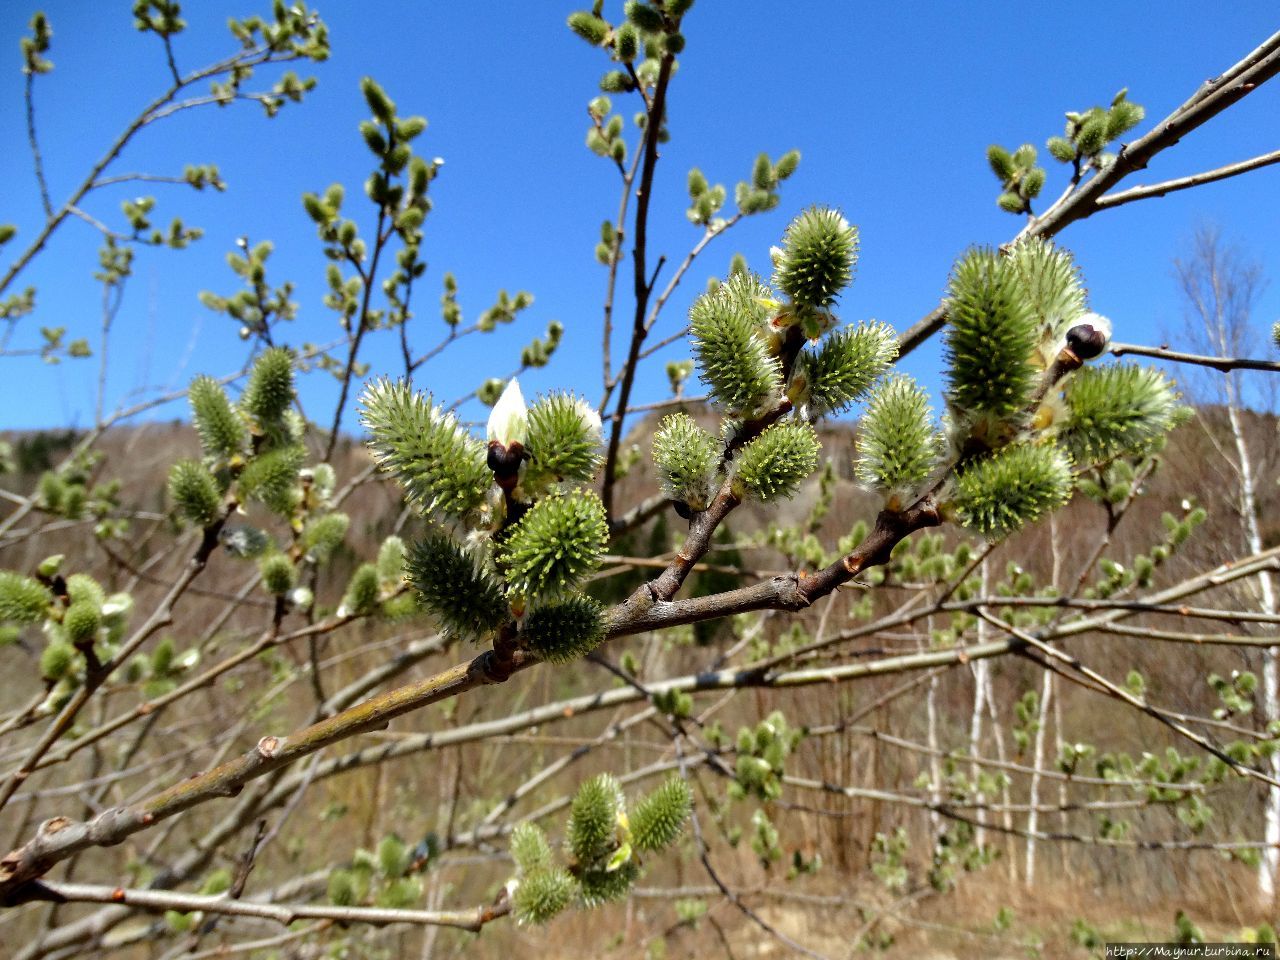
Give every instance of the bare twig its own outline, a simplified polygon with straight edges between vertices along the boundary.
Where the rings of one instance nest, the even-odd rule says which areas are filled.
[[[1225,373],[1233,370],[1242,369],[1272,372],[1280,372],[1280,362],[1249,358],[1236,358],[1200,355],[1171,350],[1165,347],[1153,347],[1123,343],[1112,343],[1108,350],[1115,356],[1131,355],[1148,357],[1176,363],[1182,363],[1209,367]]]
[[[1043,215],[1031,219],[1015,239],[1037,236],[1050,239],[1071,224],[1105,208],[1101,203],[1106,193],[1129,175],[1146,167],[1154,157],[1272,78],[1280,69],[1280,33],[1276,33],[1245,57],[1202,86],[1181,106],[1139,139],[1123,148],[1114,162],[1075,189],[1068,189]],[[940,305],[905,331],[899,339],[900,355],[905,356],[942,328],[946,318],[945,308]]]
[[[372,925],[405,924],[445,926],[477,932],[486,924],[510,913],[510,906],[505,898],[494,905],[456,911],[432,911],[369,907],[346,907],[310,904],[277,904],[207,895],[143,889],[129,889],[102,885],[48,882],[32,892],[35,899],[48,899],[57,902],[85,902],[126,905],[156,911],[201,912],[272,920],[286,926],[301,919],[323,919],[347,923],[357,922]]]
[[[1146,186],[1138,186],[1104,196],[1096,201],[1096,208],[1103,209],[1116,207],[1138,200],[1164,196],[1171,193],[1232,177],[1280,162],[1280,149],[1253,158],[1199,173]]]

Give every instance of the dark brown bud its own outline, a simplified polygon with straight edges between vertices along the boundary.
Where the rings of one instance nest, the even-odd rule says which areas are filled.
[[[517,472],[521,462],[524,458],[524,451],[522,445],[518,442],[513,442],[507,447],[497,441],[490,441],[488,449],[487,461],[489,468],[497,475]]]
[[[488,467],[493,472],[496,484],[504,490],[510,490],[517,486],[520,464],[527,456],[521,443],[515,441],[506,446],[495,440],[489,442],[487,456]]]
[[[1071,327],[1066,334],[1066,342],[1069,349],[1081,360],[1088,360],[1096,358],[1104,351],[1107,341],[1107,335],[1105,331],[1097,329],[1091,324],[1084,323]]]

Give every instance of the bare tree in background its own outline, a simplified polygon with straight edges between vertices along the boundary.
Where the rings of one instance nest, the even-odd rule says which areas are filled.
[[[1225,357],[1244,355],[1257,347],[1257,328],[1251,316],[1267,283],[1260,264],[1224,238],[1216,224],[1197,227],[1187,254],[1174,260],[1174,273],[1186,303],[1185,329],[1181,338],[1188,348],[1204,354]],[[1274,388],[1265,378],[1245,371],[1228,369],[1219,374],[1205,369],[1200,376],[1183,377],[1184,386],[1196,401],[1197,416],[1213,446],[1226,463],[1234,488],[1232,498],[1246,545],[1254,552],[1264,548],[1259,506],[1259,477],[1269,476],[1275,460],[1274,444],[1262,446],[1247,428],[1249,406],[1275,411]],[[1273,900],[1276,893],[1276,874],[1280,859],[1280,789],[1268,788],[1265,809],[1266,851],[1259,868],[1259,894],[1265,901]],[[1280,669],[1274,648],[1263,648],[1263,722],[1280,720]],[[1277,611],[1277,598],[1271,572],[1258,573],[1255,598],[1262,612],[1274,615]],[[1205,418],[1224,415],[1233,442],[1230,448],[1215,439],[1223,434]],[[1280,755],[1270,757],[1271,773],[1280,772]]]

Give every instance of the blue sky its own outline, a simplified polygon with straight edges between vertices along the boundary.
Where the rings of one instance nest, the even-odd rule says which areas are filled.
[[[149,388],[179,387],[198,372],[229,373],[245,356],[232,323],[199,305],[198,290],[232,293],[239,285],[222,260],[239,235],[275,242],[269,277],[296,282],[300,316],[284,334],[291,342],[326,342],[339,334],[335,316],[321,304],[325,259],[298,197],[337,181],[348,185],[348,210],[359,210],[370,158],[355,129],[367,113],[357,82],[367,73],[381,81],[403,113],[429,117],[419,152],[447,161],[435,184],[424,252],[429,265],[410,339],[421,351],[445,333],[435,305],[446,269],[457,274],[464,317],[472,321],[501,288],[531,290],[537,300],[514,327],[464,342],[421,372],[417,385],[451,399],[514,367],[521,346],[556,318],[566,326],[565,342],[550,367],[524,377],[526,393],[567,386],[595,400],[600,394],[599,333],[605,271],[592,258],[600,223],[617,210],[618,174],[584,148],[587,104],[607,63],[563,26],[571,7],[542,0],[523,3],[392,2],[320,5],[333,39],[333,58],[314,67],[318,90],[271,122],[249,106],[190,112],[145,133],[112,171],[177,174],[184,163],[217,163],[230,187],[224,194],[157,187],[157,223],[178,215],[207,231],[188,251],[141,250],[111,342],[108,408]],[[677,263],[699,235],[684,219],[686,173],[693,164],[729,188],[748,176],[755,154],[799,148],[805,156],[777,211],[750,219],[713,243],[669,305],[654,338],[680,329],[690,301],[739,251],[759,270],[790,216],[812,203],[836,204],[862,231],[857,281],[841,302],[843,319],[877,318],[903,329],[937,304],[952,260],[970,243],[1000,243],[1016,233],[1020,220],[996,208],[997,185],[983,158],[987,144],[1042,143],[1061,128],[1063,111],[1107,103],[1122,85],[1149,113],[1142,130],[1276,29],[1275,5],[1257,0],[1230,4],[1136,3],[1011,4],[809,2],[792,4],[700,0],[686,20],[687,48],[671,90],[670,129],[655,185],[651,251]],[[1170,263],[1198,222],[1215,221],[1279,279],[1280,166],[1236,179],[1100,214],[1061,235],[1082,264],[1095,309],[1114,318],[1118,339],[1159,344],[1182,323]],[[155,37],[134,32],[127,2],[56,1],[44,4],[54,26],[53,73],[37,79],[40,134],[55,203],[65,197],[123,126],[166,82],[163,53]],[[62,326],[97,343],[101,292],[94,280],[98,236],[84,223],[69,222],[21,280],[38,286],[38,308],[11,347],[35,344],[38,326]],[[97,378],[96,359],[49,366],[30,358],[0,358],[0,428],[90,423]],[[0,6],[0,37],[8,67],[0,79],[0,121],[11,142],[0,155],[1,217],[22,231],[0,256],[7,265],[41,217],[25,142],[18,40],[34,7],[11,0]],[[1280,88],[1265,88],[1164,154],[1138,182],[1153,182],[1275,150],[1280,110]],[[270,6],[249,0],[188,3],[189,30],[174,40],[180,68],[191,69],[232,49],[225,20]],[[637,383],[636,402],[661,399],[667,391],[661,361],[689,355],[679,343],[657,357]],[[95,196],[88,211],[119,226],[119,201],[138,192],[136,185]],[[1280,287],[1271,284],[1258,311],[1259,352],[1270,351],[1265,332],[1280,313]],[[318,413],[333,402],[334,384],[316,373],[303,388],[307,410]],[[398,345],[386,334],[365,355],[374,373],[396,371]],[[936,383],[939,352],[935,344],[908,358],[906,368]],[[1050,160],[1049,197],[1061,190],[1064,169]],[[185,408],[173,404],[154,415],[182,416]]]

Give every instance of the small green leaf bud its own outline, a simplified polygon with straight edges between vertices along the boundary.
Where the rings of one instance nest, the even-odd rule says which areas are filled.
[[[696,300],[690,311],[690,325],[696,357],[703,381],[709,386],[714,401],[730,416],[753,415],[776,402],[780,391],[780,367],[761,334],[770,320],[769,290],[754,276],[734,276]]]
[[[591,116],[597,119],[602,119],[609,114],[612,109],[612,104],[610,99],[606,96],[600,96],[591,100],[588,105],[588,110]]]
[[[816,467],[821,445],[810,424],[793,421],[784,421],[772,425],[743,449],[738,459],[734,476],[734,488],[763,502],[791,497]]]
[[[791,150],[784,154],[777,162],[774,167],[774,172],[778,181],[786,180],[793,174],[798,167],[801,157],[800,151],[796,150]]]
[[[1143,107],[1125,99],[1118,99],[1107,113],[1105,138],[1107,142],[1113,141],[1138,125],[1146,115]]]
[[[1039,381],[1040,371],[1029,361],[1039,339],[1038,323],[1023,291],[1016,267],[992,250],[974,249],[957,262],[951,278],[947,305],[949,321],[945,345],[950,364],[948,400],[955,411],[976,412],[1002,418],[1022,416]]]
[[[1032,310],[1050,336],[1078,322],[1085,311],[1085,296],[1078,269],[1070,253],[1040,238],[1027,238],[1014,245],[1008,256],[1013,266],[1024,296]],[[1046,367],[1056,359],[1059,346],[1055,343],[1047,344],[1042,340],[1041,347],[1048,347],[1049,352],[1041,355]]]
[[[206,454],[215,458],[225,460],[243,453],[247,446],[247,430],[243,421],[233,409],[222,386],[210,377],[200,376],[192,382],[188,395],[196,429]]]
[[[862,396],[896,358],[898,353],[897,337],[892,328],[884,324],[873,322],[848,327],[825,338],[817,350],[807,349],[798,356],[790,394],[795,402],[807,405],[809,416],[814,417],[843,411]]]
[[[688,784],[679,776],[673,775],[637,804],[629,819],[635,848],[640,851],[658,851],[667,847],[679,837],[692,810],[693,796]]]
[[[311,517],[303,528],[299,540],[299,544],[305,552],[307,556],[316,561],[326,560],[343,542],[350,526],[350,518],[346,513],[332,512]]]
[[[380,592],[377,569],[373,564],[366,563],[360,565],[352,576],[339,609],[339,615],[368,616],[376,610],[380,599]]]
[[[803,212],[788,225],[783,237],[781,254],[775,261],[774,284],[798,305],[824,308],[833,303],[851,280],[858,250],[858,231],[836,210],[824,207],[813,207]]]
[[[1035,147],[1031,144],[1024,144],[1019,146],[1012,156],[1012,161],[1016,168],[1024,171],[1032,166],[1035,162],[1037,158],[1037,152]]]
[[[589,150],[595,154],[602,157],[608,155],[610,148],[609,141],[595,128],[593,127],[588,130],[586,137],[586,144]]]
[[[1076,142],[1081,153],[1090,157],[1094,156],[1100,152],[1107,142],[1107,120],[1105,114],[1091,112],[1082,123],[1076,136]]]
[[[449,633],[470,640],[479,640],[491,633],[509,617],[509,607],[496,580],[482,568],[475,558],[442,533],[432,533],[410,548],[406,561],[406,572],[409,581],[419,594],[423,604],[440,620],[442,628]]]
[[[598,564],[608,539],[608,531],[603,505],[595,492],[582,491],[569,495],[554,495],[538,501],[510,531],[510,535],[500,547],[498,559],[507,583],[515,593],[532,598],[556,596],[577,586]]]
[[[1025,212],[1026,206],[1026,202],[1023,197],[1016,193],[1010,192],[1003,192],[998,196],[997,201],[998,206],[1007,212],[1015,214]]]
[[[223,893],[231,888],[233,881],[232,873],[226,867],[216,869],[207,876],[200,888],[199,893],[206,896],[215,896]]]
[[[517,825],[512,832],[509,847],[510,852],[519,872],[526,875],[551,866],[553,862],[553,855],[545,835],[541,828],[528,820]]]
[[[379,126],[373,121],[362,121],[359,126],[359,131],[371,152],[380,158],[386,154],[388,144]],[[377,199],[367,185],[366,190],[370,195],[372,199]]]
[[[1048,139],[1046,146],[1049,152],[1053,157],[1061,162],[1068,163],[1073,162],[1076,156],[1076,147],[1069,139],[1059,136],[1055,136]]]
[[[773,167],[767,154],[761,152],[753,165],[752,182],[756,189],[769,191],[776,183]]]
[[[609,33],[609,24],[599,17],[585,11],[578,11],[568,15],[567,24],[571,30],[581,38],[593,46],[598,46],[603,43]]]
[[[306,449],[299,445],[293,445],[269,451],[256,457],[248,464],[240,475],[238,483],[242,496],[259,501],[278,514],[286,515],[292,511],[297,501],[297,485],[299,473],[306,456]]]
[[[318,224],[326,224],[331,218],[331,212],[315,193],[308,192],[303,194],[302,201],[305,210],[312,220]]]
[[[618,863],[610,868],[602,868],[582,871],[577,877],[579,885],[581,900],[584,906],[591,907],[620,900],[626,897],[639,875],[639,867],[633,859],[619,859]],[[618,854],[627,854],[628,850],[620,849]]]
[[[927,392],[907,375],[885,377],[873,391],[859,426],[857,474],[862,482],[885,493],[890,502],[896,497],[899,508],[932,473],[940,454],[940,438],[933,425]]]
[[[170,470],[168,481],[168,497],[182,517],[199,527],[206,527],[213,523],[222,515],[223,499],[216,480],[203,464],[190,460],[179,460]]]
[[[397,138],[403,142],[411,141],[423,133],[428,125],[427,118],[420,116],[413,116],[397,121],[394,126]]]
[[[525,484],[534,487],[547,482],[564,480],[586,482],[592,479],[600,464],[601,421],[595,410],[584,401],[567,394],[553,394],[539,401],[528,411],[525,445],[530,457],[525,476]]]
[[[1037,197],[1044,186],[1046,175],[1044,168],[1034,167],[1027,172],[1022,181],[1021,188],[1024,195],[1030,199]]]
[[[263,425],[277,423],[290,406],[294,397],[294,371],[292,354],[285,348],[274,347],[266,350],[255,360],[241,403],[244,409]]]
[[[613,70],[606,73],[602,76],[599,86],[604,93],[626,93],[635,89],[635,85],[630,76],[622,71]]]
[[[356,881],[351,871],[343,869],[335,869],[329,876],[327,890],[329,900],[334,906],[345,907],[355,905],[358,899]]]
[[[546,923],[566,908],[573,896],[575,887],[573,877],[561,867],[547,867],[530,872],[518,880],[512,899],[512,908],[518,923],[525,925]]]
[[[100,610],[105,602],[105,593],[102,587],[93,577],[82,573],[75,573],[66,578],[66,589],[67,595],[72,603],[85,602]]]
[[[76,662],[76,649],[68,643],[58,640],[49,643],[41,654],[40,665],[41,676],[48,681],[55,682],[64,678],[72,671]]]
[[[1101,367],[1087,367],[1074,374],[1068,382],[1065,397],[1068,412],[1057,439],[1078,463],[1087,464],[1104,461],[1117,455],[1141,453],[1148,444],[1167,433],[1175,424],[1178,409],[1177,395],[1168,379],[1157,369],[1129,364],[1115,364]]]
[[[407,845],[397,835],[391,834],[382,838],[377,849],[377,857],[379,869],[383,876],[389,878],[402,878],[408,870],[411,862],[411,852]]]
[[[628,0],[624,6],[625,14],[628,20],[645,33],[657,33],[662,31],[665,25],[661,13],[653,7],[638,0]]]
[[[653,455],[664,495],[697,511],[707,509],[714,492],[720,445],[715,437],[698,426],[687,414],[681,412],[666,417],[653,439]]]
[[[1004,448],[995,454],[974,462],[961,473],[956,484],[955,504],[961,524],[990,539],[1002,539],[1065,503],[1070,495],[1073,482],[1070,459],[1054,444],[1023,444]]]
[[[296,584],[296,578],[294,566],[286,555],[279,553],[272,553],[261,558],[259,562],[259,569],[262,579],[263,586],[266,592],[274,596],[283,596],[293,589]]]
[[[97,636],[102,624],[102,619],[99,606],[89,601],[80,601],[71,604],[63,615],[63,626],[68,640],[74,645],[79,646],[85,643],[91,643]]]
[[[371,445],[375,458],[383,470],[393,475],[426,514],[437,512],[461,518],[479,507],[492,484],[492,475],[486,465],[483,445],[461,426],[453,415],[433,405],[430,398],[413,392],[405,382],[378,380],[366,387],[361,399],[361,420],[372,434]]]
[[[585,781],[576,793],[572,802],[567,832],[567,845],[579,864],[586,868],[597,865],[612,854],[617,844],[618,815],[623,808],[622,790],[617,780],[611,774],[603,773]]]
[[[395,115],[395,105],[380,86],[370,77],[366,76],[361,79],[360,88],[373,115],[385,124],[390,125]]]
[[[1016,171],[1015,165],[1012,156],[1008,150],[1001,146],[993,144],[987,148],[987,160],[994,174],[1002,183],[1006,183],[1012,179]]]
[[[400,173],[413,155],[413,150],[408,143],[398,143],[387,151],[387,158],[383,162],[391,174]],[[403,195],[402,188],[390,186],[387,190],[387,206],[391,207],[398,206]]]
[[[615,52],[618,59],[623,62],[630,63],[634,61],[639,51],[639,38],[635,27],[631,22],[627,22],[618,27],[615,37]]]
[[[377,557],[376,566],[379,582],[384,590],[391,590],[400,586],[404,581],[405,547],[404,541],[398,536],[393,535],[386,538],[380,548]]]
[[[603,609],[597,601],[588,597],[572,597],[561,603],[538,606],[527,618],[523,634],[530,648],[539,658],[552,663],[567,663],[579,659],[594,650],[603,639]]]

